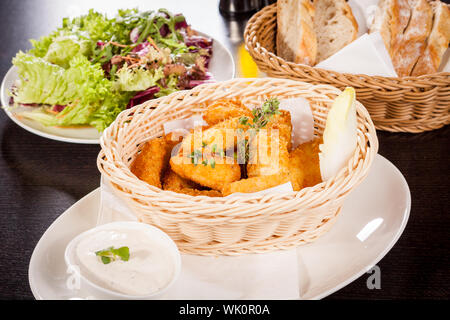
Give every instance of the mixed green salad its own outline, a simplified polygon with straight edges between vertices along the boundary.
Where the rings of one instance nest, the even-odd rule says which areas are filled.
[[[15,105],[25,105],[33,107],[31,111],[21,112],[22,116],[49,126],[67,126],[88,125],[93,126],[102,131],[111,124],[121,111],[151,99],[167,95],[178,90],[189,89],[203,83],[213,81],[212,75],[208,71],[208,66],[212,53],[212,40],[198,35],[187,24],[184,16],[180,14],[173,14],[164,9],[140,12],[136,9],[119,10],[115,18],[108,18],[103,14],[90,10],[88,14],[72,19],[64,18],[61,27],[47,36],[43,36],[38,40],[31,40],[32,49],[25,53],[19,51],[12,61],[17,68],[19,79],[11,89],[11,102]]]

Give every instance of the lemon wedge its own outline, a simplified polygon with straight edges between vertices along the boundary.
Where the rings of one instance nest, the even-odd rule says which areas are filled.
[[[323,144],[319,145],[319,156],[321,176],[323,181],[327,180],[338,173],[347,163],[351,157],[357,145],[357,126],[355,98],[356,94],[354,88],[348,86],[334,101],[332,106],[329,111],[323,136]]]

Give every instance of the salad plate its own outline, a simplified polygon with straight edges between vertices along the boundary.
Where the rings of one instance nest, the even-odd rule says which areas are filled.
[[[12,66],[5,75],[1,84],[0,93],[1,104],[7,116],[19,126],[32,133],[46,138],[64,142],[86,144],[98,144],[102,133],[93,127],[87,126],[70,126],[66,127],[56,126],[46,126],[38,122],[21,116],[22,111],[31,111],[35,107],[27,106],[18,106],[13,108],[10,99],[10,90],[14,83],[19,79],[16,66]],[[212,54],[208,69],[215,81],[224,81],[234,78],[235,74],[235,64],[231,53],[224,45],[217,40],[201,32],[197,32],[198,35],[212,39]]]
[[[411,203],[411,197],[408,185],[400,171],[384,157],[377,155],[367,178],[349,195],[335,224],[330,231],[312,243],[300,246],[295,251],[297,259],[294,259],[298,277],[290,281],[286,278],[286,287],[292,288],[292,281],[298,281],[298,293],[291,299],[321,299],[335,292],[366,273],[389,252],[401,235],[408,221]],[[31,291],[36,299],[78,299],[95,298],[88,292],[74,292],[68,288],[67,283],[69,275],[64,261],[64,250],[69,241],[80,233],[96,226],[100,203],[100,187],[80,200],[58,217],[42,236],[34,249],[29,266],[29,280]],[[169,291],[163,298],[168,299],[205,299],[189,287],[196,283],[192,279],[192,270],[183,273],[184,264],[182,264],[182,271],[177,285],[184,288],[182,294]],[[216,288],[212,288],[207,299],[219,299],[212,294]],[[198,276],[198,285],[205,286],[204,280]],[[227,290],[232,290],[233,283],[227,283]],[[187,273],[191,274],[189,281],[184,277]],[[285,270],[281,269],[276,271],[282,274]],[[222,272],[227,267],[222,265]],[[207,283],[204,291],[209,289]],[[195,260],[196,256],[188,257]],[[182,260],[186,258],[182,253]]]
[[[19,78],[16,69],[16,67],[12,66],[5,75],[0,88],[1,100],[1,104],[4,108],[5,112],[11,120],[24,129],[34,134],[50,139],[64,142],[86,144],[98,144],[101,133],[96,129],[92,127],[62,127],[46,126],[36,121],[19,116],[22,111],[31,111],[34,107],[18,106],[13,108],[13,106],[10,102],[10,98],[9,91],[15,81]]]

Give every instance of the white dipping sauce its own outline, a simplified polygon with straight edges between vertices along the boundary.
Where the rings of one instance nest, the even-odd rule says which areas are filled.
[[[80,268],[80,272],[88,279],[92,282],[102,287],[124,294],[137,296],[150,294],[164,288],[173,279],[175,270],[174,259],[171,255],[169,248],[156,238],[143,230],[125,228],[124,230],[114,229],[102,230],[88,235],[80,240],[76,246],[75,251],[75,256]],[[124,261],[119,258],[113,261],[108,264],[104,264],[95,252],[112,247],[116,249],[124,246],[128,247],[130,255],[128,261]]]

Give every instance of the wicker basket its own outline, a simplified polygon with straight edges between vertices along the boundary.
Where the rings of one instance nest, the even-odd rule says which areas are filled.
[[[315,120],[315,135],[323,133],[328,110],[333,100],[342,91],[330,86],[309,84],[297,81],[271,78],[255,79],[235,79],[220,83],[201,85],[189,91],[181,91],[143,104],[122,112],[111,126],[105,130],[101,139],[101,151],[98,157],[98,167],[102,174],[108,178],[117,195],[126,201],[140,221],[154,225],[162,229],[175,241],[182,252],[203,255],[232,255],[288,248],[312,241],[330,229],[338,214],[345,198],[366,176],[378,149],[376,132],[367,110],[357,101],[358,131],[358,145],[352,158],[338,175],[326,182],[296,192],[262,195],[235,196],[220,198],[201,196],[196,197],[163,190],[150,185],[134,176],[129,168],[144,141],[163,135],[163,123],[170,120],[186,118],[201,112],[209,102],[223,98],[240,98],[246,104],[262,103],[267,97],[289,98],[301,96],[309,100]]]
[[[244,36],[247,49],[260,69],[270,76],[300,80],[315,84],[329,84],[341,89],[347,86],[353,86],[356,90],[358,100],[362,102],[369,112],[377,129],[395,132],[407,132],[416,133],[436,129],[450,123],[450,73],[444,72],[414,77],[408,77],[398,78],[348,74],[336,72],[288,62],[274,54],[276,39],[276,17],[277,7],[275,3],[256,13],[249,21],[245,30]]]

